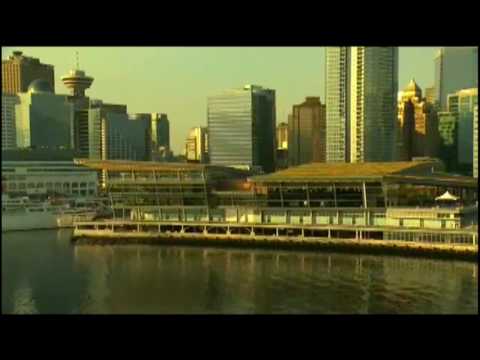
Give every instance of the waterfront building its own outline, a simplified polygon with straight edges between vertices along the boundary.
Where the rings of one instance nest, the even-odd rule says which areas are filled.
[[[426,101],[422,96],[422,91],[413,78],[404,90],[399,92],[398,99],[397,145],[397,159],[401,161],[408,161],[415,157],[434,157],[438,156],[439,141],[437,113],[434,106]]]
[[[186,160],[189,162],[208,163],[208,135],[206,127],[196,127],[191,129],[185,143],[185,152]]]
[[[448,172],[457,172],[457,157],[457,132],[458,124],[457,113],[447,112],[438,112],[438,130],[440,139],[439,150],[439,157],[444,163]]]
[[[458,125],[457,136],[457,160],[459,170],[467,174],[471,175],[473,159],[473,124],[474,108],[478,103],[478,88],[473,88],[469,89],[463,89],[453,94],[449,94],[447,98],[447,105],[448,111],[457,114],[457,121]]]
[[[18,93],[23,93],[28,91],[28,88],[33,81],[40,79],[47,82],[52,92],[55,92],[54,67],[55,66],[41,63],[39,59],[23,55],[23,53],[19,51],[14,51],[12,55],[7,59],[2,61],[2,94],[9,94],[14,95]]]
[[[248,172],[212,165],[114,161],[82,161],[83,166],[106,172],[106,189],[112,202],[115,222],[124,229],[154,233],[201,234],[266,236],[324,237],[376,239],[435,242],[471,242],[476,237],[468,227],[477,224],[478,207],[476,206],[478,186],[474,178],[445,175],[441,162],[429,160],[425,161],[347,164],[311,163],[265,175],[253,176]],[[438,206],[439,196],[455,199],[456,203],[446,206]],[[84,224],[86,228],[95,226],[103,231],[113,231],[105,224],[99,223],[95,225]]]
[[[292,114],[288,124],[288,161],[289,167],[311,162],[326,162],[326,112],[325,105],[321,103],[319,97],[307,97],[303,103],[293,106]]]
[[[448,95],[463,89],[478,87],[478,47],[444,47],[439,50],[435,57],[435,99],[438,103],[441,111],[448,111],[447,106],[447,101]]]
[[[394,47],[328,47],[326,51],[326,63],[327,157],[327,162],[357,162],[390,161],[394,160],[397,115],[396,100],[398,85],[398,49]]]
[[[478,178],[478,104],[476,104],[474,110],[474,114],[473,123],[474,127],[473,132],[473,176],[474,178]]]
[[[243,88],[228,90],[219,95],[208,97],[208,110],[209,156],[211,164],[227,166],[238,165],[251,168],[260,167],[266,172],[272,172],[275,167],[275,158],[274,154],[275,146],[276,113],[275,108],[275,90],[268,89],[253,85],[247,85]]]
[[[18,104],[19,100],[18,96],[6,94],[2,93],[2,115],[1,119],[2,123],[2,150],[12,149],[16,148],[16,134],[15,111],[15,106]]]
[[[12,196],[51,195],[90,196],[96,196],[98,192],[98,185],[97,172],[81,166],[75,165],[73,159],[69,161],[9,161],[5,159],[2,152],[2,184],[4,192]]]
[[[16,146],[22,148],[29,148],[71,149],[74,146],[73,139],[73,131],[74,109],[73,105],[69,102],[67,96],[54,94],[48,82],[44,80],[35,80],[29,87],[27,92],[23,93],[18,93],[18,103],[15,107]]]

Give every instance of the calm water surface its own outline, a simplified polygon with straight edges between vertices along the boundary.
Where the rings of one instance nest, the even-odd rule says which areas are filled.
[[[172,314],[226,313],[230,314],[303,313],[329,314],[426,313],[478,313],[478,267],[477,263],[396,257],[303,252],[150,246],[143,245],[111,246],[71,245],[70,240],[71,230],[19,232],[2,234],[2,313],[76,314],[80,313],[97,314]]]

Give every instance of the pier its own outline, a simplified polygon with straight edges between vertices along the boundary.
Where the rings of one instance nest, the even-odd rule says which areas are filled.
[[[440,257],[450,257],[476,260],[478,255],[478,233],[465,230],[449,230],[402,229],[387,227],[353,227],[335,225],[331,226],[251,224],[204,223],[125,221],[112,221],[80,222],[75,224],[73,242],[119,244],[132,243],[186,245],[206,245],[317,249],[326,249],[381,253],[396,253],[408,255],[421,255]]]
[[[261,247],[276,248],[315,248],[355,251],[360,251],[478,258],[478,185],[473,178],[452,176],[442,172],[442,164],[434,160],[384,163],[311,163],[264,175],[252,174],[247,171],[217,165],[95,160],[87,160],[84,165],[104,173],[104,187],[109,199],[113,219],[91,222],[80,222],[75,225],[74,236],[77,242],[112,243],[154,243]]]

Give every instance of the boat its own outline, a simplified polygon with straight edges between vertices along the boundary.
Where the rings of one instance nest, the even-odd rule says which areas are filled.
[[[2,232],[10,231],[25,230],[52,229],[73,227],[75,222],[80,221],[90,221],[94,219],[96,215],[96,209],[84,206],[78,206],[74,203],[62,202],[54,202],[50,200],[40,201],[33,200],[27,197],[11,198],[7,194],[2,194]]]

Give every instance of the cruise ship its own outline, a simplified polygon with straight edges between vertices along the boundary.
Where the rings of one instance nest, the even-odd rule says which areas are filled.
[[[72,227],[75,221],[90,221],[94,219],[96,215],[96,210],[90,207],[74,203],[73,205],[66,203],[55,204],[50,201],[34,201],[27,197],[11,198],[7,194],[2,194],[2,232],[10,231],[25,230],[50,229]]]

